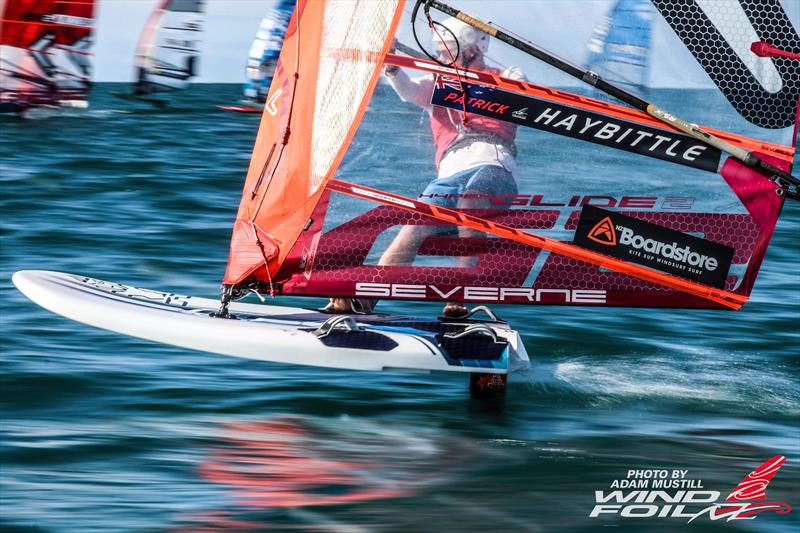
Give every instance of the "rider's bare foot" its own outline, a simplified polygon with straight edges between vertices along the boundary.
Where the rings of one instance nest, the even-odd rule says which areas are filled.
[[[465,317],[468,313],[467,307],[460,303],[456,302],[448,302],[443,311],[443,316],[450,318],[458,318]]]
[[[353,314],[371,314],[375,304],[375,300],[365,299],[343,298],[330,298],[329,303],[322,309],[326,312],[332,313]]]

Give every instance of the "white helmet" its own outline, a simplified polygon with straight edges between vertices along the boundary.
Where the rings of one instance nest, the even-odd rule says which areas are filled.
[[[444,28],[435,25],[435,30],[433,33],[433,43],[436,45],[445,45],[449,47],[454,51],[455,40],[458,40],[458,45],[461,50],[472,48],[481,54],[485,54],[488,49],[490,39],[488,35],[469,25],[453,17],[449,17],[438,23],[446,27]]]

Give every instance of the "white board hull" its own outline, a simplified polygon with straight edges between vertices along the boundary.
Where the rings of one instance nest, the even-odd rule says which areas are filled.
[[[136,288],[77,275],[46,271],[21,271],[14,274],[13,282],[28,298],[46,309],[76,321],[122,334],[190,349],[263,361],[357,370],[411,370],[494,373],[502,374],[528,367],[529,360],[518,333],[502,322],[454,321],[441,322],[379,315],[355,316],[360,328],[355,332],[335,331],[323,340],[313,333],[331,315],[300,308],[240,303],[231,303],[230,310],[237,319],[222,319],[211,315],[220,306],[217,300],[184,296],[146,289]],[[480,322],[493,330],[501,342],[492,344],[488,338],[480,335],[455,341],[443,338],[443,333],[457,331]],[[487,356],[490,351],[498,352],[496,356]]]

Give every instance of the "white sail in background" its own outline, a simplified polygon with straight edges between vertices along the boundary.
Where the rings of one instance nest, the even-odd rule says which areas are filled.
[[[140,38],[134,63],[135,67],[135,95],[145,95],[156,92],[184,89],[197,72],[203,26],[205,5],[205,0],[164,0],[153,12],[147,22]]]
[[[604,78],[630,91],[641,94],[648,86],[652,26],[656,12],[649,0],[618,0],[609,14],[595,28],[592,36],[587,45],[589,53],[587,67]]]
[[[283,43],[284,36],[295,4],[295,0],[280,0],[276,6],[262,19],[259,29],[250,49],[246,69],[246,81],[244,87],[244,95],[247,99],[261,102],[265,99]]]

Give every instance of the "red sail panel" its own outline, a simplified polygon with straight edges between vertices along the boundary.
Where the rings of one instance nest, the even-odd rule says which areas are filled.
[[[748,300],[783,202],[774,182],[731,159],[705,167],[676,168],[668,158],[653,157],[637,162],[640,152],[619,150],[607,158],[599,152],[604,143],[569,145],[587,139],[563,135],[551,143],[538,131],[519,131],[514,141],[521,147],[502,145],[514,157],[488,161],[464,150],[462,170],[439,175],[419,197],[420,181],[431,172],[430,151],[413,125],[424,126],[417,111],[393,107],[390,92],[378,91],[363,126],[364,141],[352,138],[372,93],[381,63],[422,71],[436,87],[432,74],[452,75],[454,70],[426,61],[387,54],[399,12],[368,14],[382,3],[366,1],[355,10],[353,2],[329,0],[325,2],[300,2],[292,19],[265,108],[233,234],[225,285],[267,282],[275,294],[475,302],[609,306],[739,308]],[[712,281],[686,260],[684,275],[659,267],[651,249],[648,264],[629,251],[627,258],[576,244],[582,207],[592,205],[623,214],[641,227],[653,227],[667,237],[654,250],[682,248],[692,238],[731,253]],[[459,70],[459,84],[491,87],[660,130],[661,136],[669,127],[640,112],[625,107],[484,72]],[[475,168],[475,160],[482,166],[502,166],[514,179],[513,195],[506,189],[479,190],[480,202],[471,202],[474,189],[445,190],[448,200],[437,205],[432,192],[442,183]],[[789,168],[794,148],[715,130],[727,142],[756,151],[778,166]],[[481,149],[497,142],[472,129],[477,122],[462,120],[460,131]],[[394,86],[398,96],[432,114],[443,109],[425,95],[406,96]],[[350,143],[354,149],[343,168],[349,182],[331,179]],[[356,28],[360,41],[348,38],[349,28]],[[514,109],[520,116],[531,107],[525,103]],[[464,109],[467,120],[476,112]],[[516,190],[522,184],[534,190]]]
[[[51,105],[66,101],[85,100],[90,87],[91,77],[90,49],[92,42],[95,2],[91,0],[16,0],[5,3],[0,29],[0,44],[2,59],[0,67],[0,103],[4,108],[19,109],[37,105]]]
[[[290,22],[266,103],[232,236],[229,259],[224,279],[224,284],[237,284],[248,278],[264,281],[272,279],[302,231],[340,162],[357,128],[379,76],[383,59],[391,43],[402,12],[402,2],[391,0],[317,0],[298,2]]]
[[[454,220],[451,215],[434,220],[431,214],[444,210],[363,187],[363,197],[388,204],[372,208],[343,203],[336,192],[349,192],[347,183],[334,181],[312,215],[313,224],[301,235],[274,281],[282,294],[314,296],[363,297],[467,302],[656,307],[738,308],[748,299],[774,228],[783,201],[770,181],[731,158],[721,167],[723,177],[748,212],[691,212],[682,196],[588,196],[569,194],[554,198],[522,194],[493,199],[497,209],[463,211],[458,217],[472,217],[473,226],[484,229],[485,235],[467,237],[459,236],[456,226],[444,220]],[[648,277],[608,258],[580,257],[581,253],[566,255],[550,243],[540,248],[513,232],[513,227],[535,235],[550,232],[571,237],[561,241],[568,244],[577,227],[581,205],[597,205],[618,210],[631,217],[731,247],[735,252],[724,290],[720,291],[672,276]],[[405,225],[438,226],[439,231],[424,240],[412,261],[393,265],[382,264],[379,258],[385,249],[386,236]],[[325,217],[347,220],[335,227],[326,227]],[[342,210],[363,212],[351,219]]]
[[[6,2],[0,27],[0,44],[14,46],[20,48],[31,48],[46,35],[52,35],[54,44],[71,46],[92,34],[95,2],[91,0],[12,0]]]

